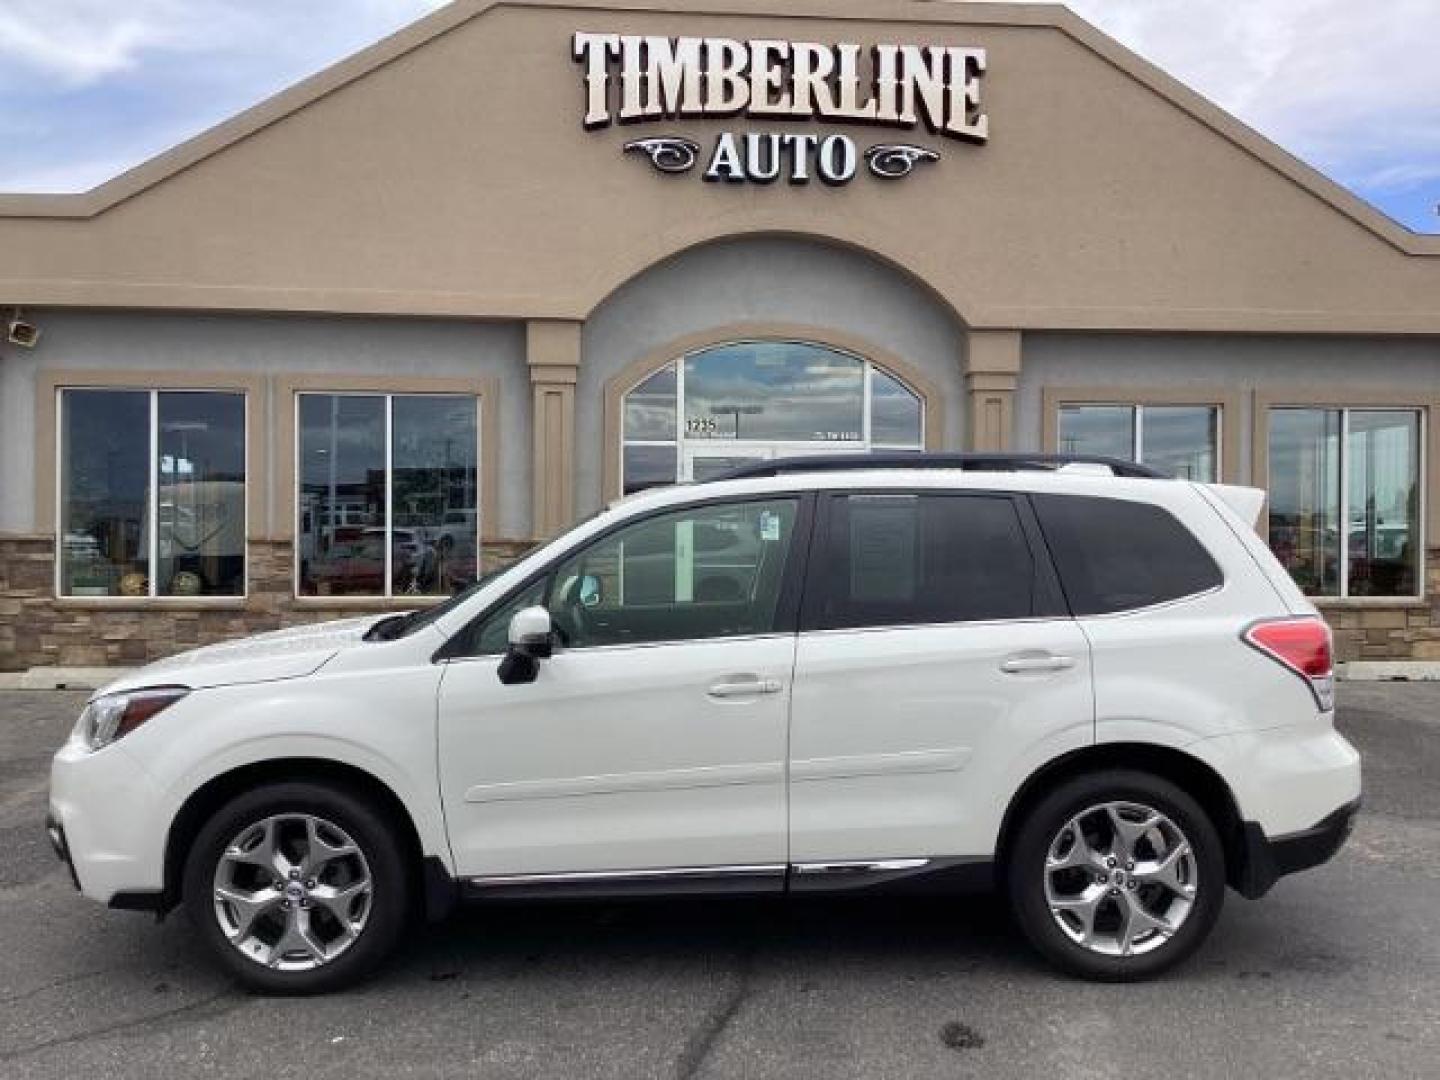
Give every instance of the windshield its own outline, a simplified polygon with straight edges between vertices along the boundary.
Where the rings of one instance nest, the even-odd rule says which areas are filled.
[[[507,566],[487,573],[437,606],[403,615],[386,617],[373,624],[364,638],[368,641],[391,641],[401,639],[431,625],[465,603],[482,589],[511,568]],[[586,517],[580,524],[582,525],[606,512],[601,510]],[[396,532],[397,538],[402,534]]]
[[[403,615],[385,617],[373,625],[365,637],[367,641],[391,641],[403,638],[431,625],[448,613],[461,606],[509,568],[505,567],[484,575],[443,602],[433,607]]]

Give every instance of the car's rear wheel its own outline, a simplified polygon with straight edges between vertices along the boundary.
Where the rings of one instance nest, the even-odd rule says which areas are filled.
[[[1007,883],[1011,902],[1022,931],[1041,954],[1066,971],[1089,979],[1124,981],[1154,976],[1181,962],[1203,942],[1220,914],[1226,888],[1223,847],[1212,821],[1194,799],[1171,782],[1144,772],[1115,770],[1085,775],[1069,780],[1035,804],[1021,824],[1008,858]]]
[[[356,982],[390,954],[403,928],[410,902],[410,881],[402,845],[372,803],[343,788],[317,783],[287,782],[259,787],[235,798],[212,816],[193,844],[184,870],[184,900],[188,914],[220,963],[241,983],[259,992],[300,994],[325,992]]]

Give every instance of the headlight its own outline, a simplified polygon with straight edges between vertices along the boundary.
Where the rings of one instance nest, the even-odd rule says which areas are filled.
[[[158,688],[111,694],[96,699],[84,706],[71,737],[92,751],[108,745],[134,730],[151,718],[189,694],[189,689],[178,687]]]

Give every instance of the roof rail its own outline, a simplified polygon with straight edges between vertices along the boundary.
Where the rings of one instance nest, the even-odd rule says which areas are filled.
[[[741,467],[717,477],[715,481],[774,477],[789,474],[893,469],[920,470],[930,469],[991,472],[1053,472],[1069,465],[1107,466],[1115,476],[1148,479],[1167,479],[1166,475],[1146,466],[1116,458],[1089,455],[1005,453],[881,453],[800,456],[768,460]]]

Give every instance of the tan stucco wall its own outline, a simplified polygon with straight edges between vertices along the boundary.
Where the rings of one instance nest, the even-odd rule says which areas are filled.
[[[0,303],[252,309],[583,319],[616,287],[668,255],[718,237],[760,232],[825,236],[906,266],[972,327],[1440,333],[1440,240],[1408,234],[1058,8],[844,0],[761,5],[743,0],[626,4],[461,1],[412,29],[86,197],[0,197]],[[581,126],[581,72],[569,54],[574,30],[970,45],[990,51],[983,98],[993,137],[979,148],[918,135],[914,140],[941,149],[945,160],[889,185],[863,177],[847,188],[733,187],[660,176],[620,146],[637,132],[691,135],[708,148],[719,130],[848,130],[864,146],[896,133],[743,120],[678,122],[586,133]]]

